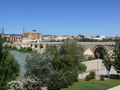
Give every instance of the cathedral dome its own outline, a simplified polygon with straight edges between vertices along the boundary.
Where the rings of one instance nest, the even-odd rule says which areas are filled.
[[[31,31],[34,33],[37,33],[37,31],[35,30]]]

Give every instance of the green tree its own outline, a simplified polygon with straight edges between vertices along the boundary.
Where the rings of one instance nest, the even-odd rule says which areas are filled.
[[[3,47],[2,44],[3,43],[1,35],[0,36],[0,90],[4,90],[7,82],[10,81],[14,79],[16,79],[16,78],[19,73],[19,71],[20,71],[18,62],[16,61],[14,57],[9,51],[7,47]]]
[[[81,65],[81,60],[84,58],[83,53],[77,42],[74,40],[69,40],[65,42],[60,46],[60,47],[57,54],[54,58],[52,62],[53,66],[55,69],[55,70],[64,72],[72,70],[76,70],[79,71],[83,68],[80,67],[84,65]]]
[[[37,77],[41,79],[45,79],[49,78],[49,77],[52,73],[53,67],[51,61],[53,59],[51,54],[46,52],[46,53],[41,54],[36,52],[33,52],[31,53],[27,56],[26,61],[25,67],[26,69],[25,76],[32,78]]]
[[[120,73],[120,38],[118,37],[117,36],[116,40],[114,52],[114,59],[113,63],[115,70],[116,68],[117,73]]]
[[[102,62],[107,70],[108,72],[108,76],[109,78],[109,74],[112,64],[112,60],[111,62],[112,56],[112,54],[110,53],[108,54],[107,52],[103,51],[104,60]]]

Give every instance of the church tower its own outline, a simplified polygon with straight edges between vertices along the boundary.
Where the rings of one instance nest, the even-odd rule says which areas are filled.
[[[23,32],[22,36],[24,36],[25,29],[23,27]]]

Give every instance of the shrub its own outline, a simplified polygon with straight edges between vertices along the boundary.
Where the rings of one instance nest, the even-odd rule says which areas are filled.
[[[73,82],[77,82],[78,80],[78,75],[77,71],[73,70],[74,71],[69,71],[63,74],[59,73],[53,73],[55,74],[51,75],[50,80],[49,80],[47,85],[48,89],[49,90],[59,90],[61,88],[66,88],[70,85],[73,85]]]
[[[27,47],[27,50],[28,52],[33,50],[32,49],[31,47]]]
[[[91,80],[91,76],[89,75],[88,74],[85,78],[86,81],[90,81]]]
[[[18,81],[10,81],[12,82],[8,82],[7,85],[7,89],[10,90],[22,90],[23,87],[22,82]]]
[[[89,75],[90,75],[91,79],[95,79],[95,72],[93,71],[91,71]]]
[[[73,75],[74,74],[70,71],[69,71],[64,74],[66,75],[64,75],[67,80],[69,84],[69,85],[73,85],[74,80]]]
[[[61,79],[63,75],[60,73],[55,73],[53,74],[52,74],[47,84],[47,86],[48,90],[58,90],[62,87],[61,84],[61,82],[62,84]]]
[[[104,81],[104,75],[100,75],[100,81]]]
[[[91,71],[90,74],[85,77],[85,80],[88,81],[92,79],[95,79],[95,72],[93,71]]]
[[[60,81],[61,85],[61,88],[67,88],[69,85],[68,79],[64,76],[62,76]]]
[[[74,70],[72,71],[74,76],[73,75],[74,81],[74,82],[78,82],[78,75],[77,71]]]
[[[41,90],[41,83],[39,79],[31,79],[29,78],[27,79],[22,82],[23,86],[24,89],[27,90]]]
[[[94,57],[90,56],[88,56],[88,60],[91,60],[96,59]]]

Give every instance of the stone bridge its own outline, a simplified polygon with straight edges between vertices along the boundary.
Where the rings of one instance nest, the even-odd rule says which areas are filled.
[[[93,57],[98,58],[98,56],[99,54],[99,58],[102,59],[103,59],[102,51],[104,50],[105,51],[108,53],[112,52],[115,44],[115,42],[78,42],[79,45],[82,49],[84,53],[84,55],[88,56],[92,56]],[[42,52],[41,53],[45,51],[47,45],[56,45],[61,46],[59,45],[63,43],[61,42],[27,42],[29,43],[15,44],[15,46],[19,48],[22,47],[30,47],[34,50],[37,50],[38,52]]]

